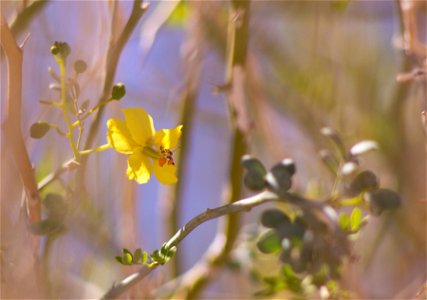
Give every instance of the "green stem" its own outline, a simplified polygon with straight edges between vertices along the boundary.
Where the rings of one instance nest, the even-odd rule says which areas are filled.
[[[74,130],[68,113],[67,102],[67,95],[66,76],[65,63],[64,59],[55,55],[55,58],[58,64],[60,69],[61,87],[61,98],[60,107],[64,117],[68,130],[67,136],[69,140],[70,146],[76,161],[80,161],[80,155],[77,147],[74,140]]]
[[[92,149],[83,150],[78,153],[81,155],[85,155],[96,152],[100,152],[111,148],[111,145],[109,144],[105,144],[96,148]]]
[[[85,114],[72,124],[73,127],[80,125],[81,121],[85,120],[87,118],[98,109],[102,106],[108,103],[113,100],[112,98],[108,98],[108,99],[102,101],[97,104]]]

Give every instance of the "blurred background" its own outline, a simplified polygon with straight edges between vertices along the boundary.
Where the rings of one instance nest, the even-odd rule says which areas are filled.
[[[402,195],[403,207],[395,214],[373,218],[353,246],[360,261],[345,266],[342,284],[360,299],[412,299],[426,280],[426,139],[420,115],[426,108],[425,76],[397,83],[396,76],[422,65],[425,55],[401,50],[405,16],[398,1],[326,1],[253,1],[250,6],[244,106],[250,120],[248,152],[258,157],[269,167],[285,157],[294,158],[297,168],[293,190],[322,199],[328,195],[334,180],[320,160],[318,151],[330,145],[319,132],[320,127],[330,126],[340,132],[347,147],[365,138],[379,142],[380,150],[363,156],[361,164],[378,174],[382,186],[396,190]],[[153,116],[156,129],[175,127],[184,120],[188,126],[187,137],[181,149],[185,153],[178,187],[164,187],[154,178],[142,186],[126,178],[126,156],[111,150],[89,156],[84,179],[84,191],[67,191],[74,186],[74,172],[67,172],[41,192],[42,198],[49,193],[61,193],[66,201],[65,232],[53,238],[43,236],[37,254],[27,245],[31,234],[27,228],[22,202],[22,184],[2,133],[1,148],[1,298],[92,298],[100,296],[116,282],[137,269],[120,265],[113,259],[123,248],[153,251],[170,237],[170,203],[179,193],[180,204],[173,208],[180,226],[206,209],[221,205],[226,197],[232,129],[225,97],[219,90],[225,81],[226,65],[225,58],[229,3],[220,1],[205,2],[187,1],[153,1],[136,26],[120,57],[113,82],[125,83],[127,92],[124,99],[106,106],[94,144],[99,145],[106,143],[106,120],[112,117],[122,117],[121,108],[142,107]],[[93,107],[102,93],[108,44],[112,30],[120,33],[132,9],[132,1],[46,1],[35,13],[26,15],[14,33],[19,42],[31,33],[24,47],[22,125],[23,133],[37,179],[41,180],[73,156],[67,141],[51,130],[41,141],[29,138],[29,127],[39,119],[64,126],[60,110],[40,104],[40,100],[58,100],[58,93],[48,87],[51,82],[48,67],[58,70],[49,50],[54,41],[66,41],[71,47],[70,62],[83,58],[89,69],[79,77],[82,101],[89,99]],[[186,238],[179,248],[177,270],[168,265],[158,269],[125,296],[134,298],[156,297],[156,288],[167,282],[173,275],[185,273],[201,259],[220,230],[217,219],[202,225]],[[203,298],[248,298],[257,288],[244,266],[238,271],[225,267],[220,269],[198,297]],[[265,206],[242,216],[238,241],[233,255],[243,256],[248,268],[256,263],[247,253],[250,246],[241,243],[246,233],[257,229],[259,213]],[[1,1],[1,13],[11,25],[33,1]],[[426,2],[416,2],[412,11],[416,17],[417,38],[421,44],[426,42]],[[2,53],[1,62],[2,123],[5,117],[6,61]],[[193,113],[183,119],[183,107],[190,98]],[[265,256],[262,264],[275,264],[277,258]],[[85,139],[92,118],[87,120]],[[242,197],[251,193],[243,190]]]

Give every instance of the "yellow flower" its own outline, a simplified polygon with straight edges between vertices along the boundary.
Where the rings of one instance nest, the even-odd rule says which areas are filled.
[[[152,172],[162,184],[172,184],[177,182],[175,163],[173,157],[175,147],[176,147],[181,134],[182,124],[173,129],[163,129],[155,132],[152,117],[141,108],[127,108],[122,111],[126,120],[115,118],[108,120],[107,124],[108,128],[107,137],[108,141],[112,148],[121,153],[129,155],[128,162],[127,175],[130,180],[134,179],[140,184],[148,182]]]

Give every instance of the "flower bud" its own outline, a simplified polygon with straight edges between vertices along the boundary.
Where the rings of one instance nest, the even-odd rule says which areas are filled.
[[[265,168],[261,162],[261,161],[247,154],[243,156],[242,157],[241,162],[244,168],[249,171],[253,171],[259,173],[263,176],[267,173],[266,172]]]
[[[367,170],[358,174],[352,181],[348,189],[348,193],[352,196],[356,196],[360,194],[361,192],[371,190],[378,189],[379,185],[379,183],[377,177],[372,171]]]
[[[53,45],[51,46],[50,50],[51,54],[56,55],[60,54],[62,58],[65,59],[67,58],[71,51],[71,50],[68,44],[64,42],[61,42],[55,41]]]
[[[81,60],[77,60],[74,64],[74,68],[76,73],[81,73],[85,72],[85,71],[87,68],[87,63],[86,65],[85,61]]]
[[[290,189],[291,185],[291,176],[290,172],[292,169],[289,164],[284,164],[283,161],[274,166],[271,170],[266,176],[266,181],[270,190],[276,193],[277,195],[282,196]]]
[[[49,130],[50,129],[50,125],[49,124],[45,122],[40,121],[33,124],[32,125],[30,129],[30,136],[35,139],[39,139],[43,137]]]
[[[126,92],[125,85],[121,83],[117,83],[119,84],[114,85],[112,89],[112,98],[115,100],[119,100],[125,96]]]
[[[266,185],[265,184],[264,176],[258,172],[252,171],[248,171],[244,176],[243,181],[246,187],[249,189],[253,191],[259,191],[264,189]]]

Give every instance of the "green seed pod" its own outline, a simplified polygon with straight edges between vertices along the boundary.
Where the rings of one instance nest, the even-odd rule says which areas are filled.
[[[367,170],[358,174],[352,181],[348,189],[348,193],[352,196],[356,196],[360,194],[361,192],[366,191],[377,189],[379,188],[379,183],[377,177],[372,171]]]
[[[126,92],[125,85],[121,83],[117,83],[119,84],[114,85],[112,89],[112,98],[115,100],[119,100],[125,96]]]
[[[365,195],[365,201],[370,204],[370,210],[373,215],[380,215],[383,211],[388,210],[394,210],[400,207],[401,203],[401,199],[400,195],[393,191],[388,189],[379,189],[374,191],[368,192]]]
[[[77,60],[74,64],[74,66],[75,72],[79,74],[85,72],[87,68],[87,63],[86,65],[85,61],[81,60]]]
[[[278,209],[267,209],[262,213],[261,218],[261,223],[264,227],[271,228],[275,228],[281,224],[290,224],[290,220],[288,216]]]
[[[49,124],[45,122],[40,121],[33,124],[32,125],[30,129],[30,136],[35,139],[39,139],[43,137],[49,130],[50,129],[50,125]]]

